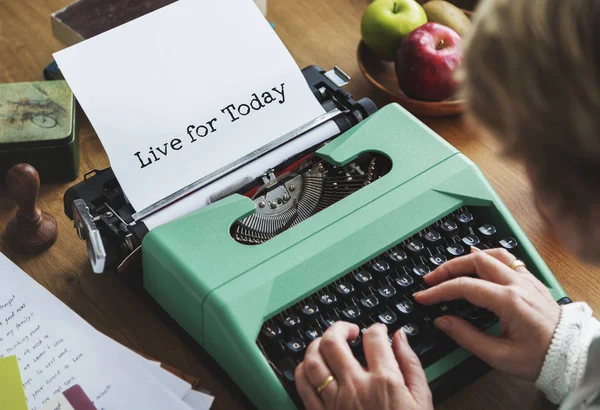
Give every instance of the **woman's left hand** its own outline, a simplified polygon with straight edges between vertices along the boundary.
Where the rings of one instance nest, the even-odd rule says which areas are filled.
[[[390,346],[386,325],[374,324],[361,336],[368,368],[363,368],[353,355],[348,342],[359,337],[359,327],[351,323],[337,322],[322,335],[308,346],[304,360],[296,369],[295,376],[297,389],[305,405],[308,410],[350,410],[369,409],[392,410],[433,410],[431,394],[424,371],[418,358],[411,348],[403,332],[397,331]],[[325,385],[321,392],[317,392],[318,388]],[[333,376],[330,382],[325,382]]]

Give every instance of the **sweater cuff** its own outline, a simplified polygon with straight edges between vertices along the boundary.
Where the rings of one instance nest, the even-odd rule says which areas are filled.
[[[598,322],[592,318],[592,311],[586,303],[572,303],[561,307],[561,315],[539,377],[536,382],[536,386],[543,391],[549,400],[556,404],[560,403],[568,393],[572,391],[582,378],[587,362],[588,349],[592,339],[598,330]]]

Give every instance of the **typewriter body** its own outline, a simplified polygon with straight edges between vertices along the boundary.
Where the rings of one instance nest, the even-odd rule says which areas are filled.
[[[391,333],[403,327],[421,360],[435,397],[457,388],[476,375],[473,358],[432,327],[432,320],[443,314],[456,314],[491,334],[499,331],[496,316],[460,300],[428,308],[416,305],[410,296],[425,285],[421,277],[449,259],[468,253],[472,245],[481,248],[504,247],[526,263],[530,270],[547,286],[558,303],[568,303],[566,294],[476,165],[397,104],[390,104],[375,112],[363,111],[362,118],[313,152],[303,152],[263,178],[229,193],[211,204],[149,231],[135,233],[127,225],[132,209],[119,215],[125,225],[99,234],[101,238],[131,235],[142,243],[143,287],[223,368],[259,409],[286,410],[302,408],[293,380],[294,369],[302,359],[307,345],[338,320],[351,321],[364,329],[376,322],[385,323]],[[87,198],[86,203],[95,222],[102,222],[103,214],[127,207],[125,201],[108,211]],[[65,210],[71,215],[72,201],[83,198],[83,188],[78,186],[65,196]],[[349,342],[357,359],[364,363],[361,339]],[[104,180],[103,172],[78,185]]]

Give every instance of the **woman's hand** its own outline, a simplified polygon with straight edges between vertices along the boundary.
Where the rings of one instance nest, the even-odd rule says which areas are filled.
[[[465,299],[475,305],[493,311],[500,319],[501,336],[497,337],[484,333],[459,317],[446,316],[435,320],[435,325],[462,346],[495,368],[525,379],[534,380],[538,378],[560,316],[560,308],[545,286],[523,267],[518,267],[514,270],[508,267],[517,259],[505,250],[496,249],[474,252],[469,255],[451,260],[424,277],[425,282],[433,288],[415,294],[415,301],[427,305],[458,299]],[[472,278],[467,275],[477,274],[478,278]]]
[[[390,346],[386,325],[380,324],[373,325],[362,335],[362,339],[368,370],[362,367],[353,355],[347,341],[355,340],[359,334],[358,326],[338,321],[320,337],[309,345],[303,362],[297,367],[295,374],[297,389],[305,405],[308,410],[351,410],[368,409],[391,410],[433,410],[431,394],[425,374],[418,358],[409,345],[405,335],[401,332],[396,333]],[[328,380],[330,375],[334,377],[319,394],[316,390]]]

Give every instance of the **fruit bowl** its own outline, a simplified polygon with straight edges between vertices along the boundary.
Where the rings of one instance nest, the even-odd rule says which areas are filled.
[[[429,116],[436,117],[457,115],[463,112],[465,103],[464,100],[452,98],[437,102],[433,102],[414,99],[407,96],[399,87],[396,73],[393,61],[388,61],[382,60],[378,57],[361,41],[358,47],[357,56],[359,67],[362,73],[369,82],[385,94],[393,101],[397,102],[413,114],[419,116]],[[468,17],[472,17],[470,12],[463,10]]]

